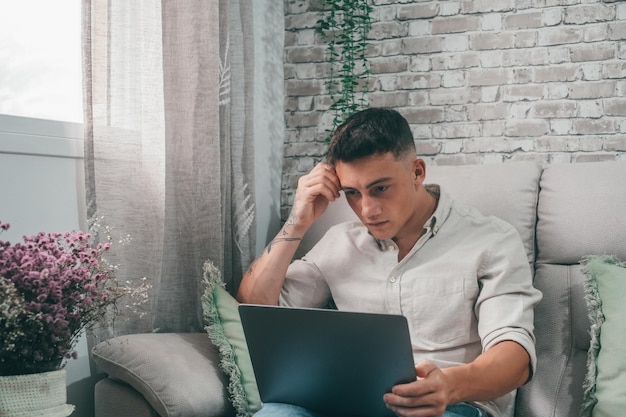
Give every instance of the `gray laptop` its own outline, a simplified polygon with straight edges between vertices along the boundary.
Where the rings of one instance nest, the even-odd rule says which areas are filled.
[[[264,403],[273,402],[293,404],[329,415],[368,417],[395,416],[385,405],[382,396],[397,384],[411,381],[416,379],[407,321],[405,317],[398,315],[359,313],[318,309],[302,309],[244,304],[238,307],[261,399]]]

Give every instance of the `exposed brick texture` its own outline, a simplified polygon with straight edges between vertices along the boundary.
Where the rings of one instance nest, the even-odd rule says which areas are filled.
[[[367,96],[369,105],[395,108],[405,115],[413,130],[418,153],[431,164],[466,164],[499,163],[514,160],[532,160],[542,163],[626,159],[626,2],[610,0],[454,0],[435,1],[371,0],[373,22],[368,53],[372,75]],[[322,39],[313,32],[322,6],[319,0],[285,0],[285,112],[286,140],[283,180],[282,215],[285,220],[291,207],[298,177],[307,172],[321,159],[327,146],[325,142],[332,119],[327,110],[330,103],[324,78],[328,72]]]

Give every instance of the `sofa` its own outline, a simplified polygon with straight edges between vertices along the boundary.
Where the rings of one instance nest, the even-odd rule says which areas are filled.
[[[501,164],[466,166],[427,166],[427,183],[440,183],[454,198],[476,207],[484,213],[500,217],[516,227],[523,241],[534,275],[535,286],[544,294],[536,309],[535,328],[538,361],[537,370],[531,381],[518,390],[515,417],[574,417],[579,415],[583,398],[583,383],[587,370],[588,351],[590,347],[590,324],[581,262],[586,256],[611,254],[626,261],[626,160],[567,164],[561,163],[542,165],[532,162],[509,162]],[[233,416],[234,412],[228,398],[227,377],[219,368],[220,354],[204,333],[153,333],[124,336],[100,343],[92,351],[96,362],[106,374],[95,386],[95,417],[202,416]],[[343,199],[332,204],[324,215],[305,236],[297,255],[301,255],[316,242],[331,224],[356,218]]]

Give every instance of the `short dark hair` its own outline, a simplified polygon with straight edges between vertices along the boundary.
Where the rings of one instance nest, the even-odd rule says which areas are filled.
[[[368,108],[352,115],[336,129],[332,136],[326,156],[326,161],[333,166],[338,162],[350,162],[365,157],[378,154],[392,153],[397,160],[409,152],[416,154],[416,150],[413,136],[407,121],[400,113],[392,109],[380,108]]]

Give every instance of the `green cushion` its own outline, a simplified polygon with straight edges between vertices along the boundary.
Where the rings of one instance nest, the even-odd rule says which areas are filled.
[[[585,285],[586,299],[589,311],[591,324],[591,344],[588,356],[588,368],[584,386],[583,417],[605,417],[623,415],[626,408],[626,281],[626,264],[613,256],[592,256],[585,259],[583,271],[586,277]]]
[[[220,356],[220,366],[229,379],[228,389],[231,401],[238,417],[250,416],[261,408],[261,402],[238,310],[238,302],[226,291],[219,270],[208,260],[204,266],[204,290],[202,298],[202,304],[205,328],[211,341],[218,349]]]

